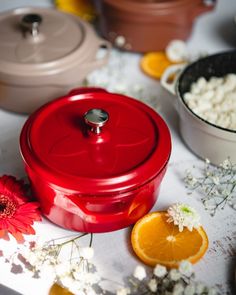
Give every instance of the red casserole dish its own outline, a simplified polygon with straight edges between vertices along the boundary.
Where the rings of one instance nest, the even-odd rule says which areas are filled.
[[[132,224],[149,211],[155,203],[171,152],[171,140],[169,130],[165,122],[156,112],[146,105],[134,99],[122,95],[110,93],[98,88],[84,88],[74,90],[67,95],[47,104],[30,116],[23,127],[20,139],[20,148],[28,176],[32,185],[33,193],[40,202],[42,213],[53,222],[63,227],[83,232],[105,232],[120,229]]]

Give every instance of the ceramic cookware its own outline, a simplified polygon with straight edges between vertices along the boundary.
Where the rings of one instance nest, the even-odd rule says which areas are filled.
[[[162,118],[153,110],[141,102],[122,95],[110,93],[98,88],[76,89],[65,96],[47,104],[30,116],[22,130],[20,141],[20,146],[27,173],[31,182],[34,194],[40,202],[42,211],[51,221],[63,227],[84,232],[104,232],[123,228],[135,222],[152,208],[157,198],[161,182],[166,170],[171,150],[171,140],[168,128]]]
[[[236,51],[230,51],[208,56],[183,67],[182,65],[175,65],[168,68],[162,77],[161,82],[162,86],[175,96],[174,104],[179,115],[179,124],[181,136],[190,149],[199,156],[204,159],[209,159],[214,164],[218,165],[228,158],[230,158],[233,163],[236,163],[236,155],[235,151],[236,143],[236,130],[232,130],[217,126],[205,120],[194,113],[188,106],[183,98],[184,94],[189,91],[192,83],[197,81],[199,77],[204,77],[208,80],[212,77],[223,77],[227,74],[232,73],[236,73]],[[176,72],[180,71],[176,80],[172,83],[168,83],[169,77],[176,73]]]
[[[97,52],[100,47],[110,48],[109,43],[96,35],[91,25],[74,16],[65,14],[54,9],[38,8],[29,8],[20,8],[2,13],[0,15],[0,107],[12,111],[24,113],[30,113],[43,104],[56,97],[66,94],[69,90],[82,84],[86,76],[92,71],[107,63],[109,49],[101,59],[96,58]]]
[[[144,52],[160,50],[164,50],[169,42],[175,39],[180,39],[185,40],[190,36],[195,18],[205,12],[211,11],[215,6],[216,1],[192,0],[168,0],[164,1],[158,0],[103,0],[94,1],[97,8],[99,19],[99,25],[102,35],[109,40],[116,46],[122,49],[140,52]]]

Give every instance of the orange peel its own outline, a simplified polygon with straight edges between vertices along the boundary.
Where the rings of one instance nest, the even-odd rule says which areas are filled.
[[[186,260],[192,263],[196,263],[205,253],[208,247],[208,238],[206,233],[201,225],[196,229],[190,231],[185,227],[182,232],[179,231],[178,226],[167,222],[168,217],[166,212],[154,212],[146,215],[137,222],[134,226],[131,235],[131,243],[134,251],[141,260],[148,265],[153,266],[157,264],[164,265],[169,268],[177,268],[182,260]]]

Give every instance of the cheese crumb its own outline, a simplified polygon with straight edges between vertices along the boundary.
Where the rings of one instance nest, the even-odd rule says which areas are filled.
[[[200,117],[208,122],[220,127],[232,130],[236,130],[236,74],[230,73],[223,77],[212,77],[207,81],[204,77],[200,77],[196,82],[192,83],[190,87],[190,91],[184,94],[184,101],[193,112]]]

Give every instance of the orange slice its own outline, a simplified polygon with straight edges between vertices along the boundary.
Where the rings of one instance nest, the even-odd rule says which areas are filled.
[[[83,19],[87,21],[90,21],[94,19],[95,15],[95,9],[91,0],[55,0],[56,7],[60,10],[65,12],[77,15]]]
[[[182,260],[187,260],[192,263],[197,262],[205,253],[208,247],[208,238],[206,233],[202,227],[190,231],[186,228],[181,232],[179,232],[178,226],[167,222],[168,217],[166,215],[167,212],[155,212],[146,215],[135,224],[131,234],[131,241],[133,249],[137,256],[145,263],[151,266],[155,266],[157,264],[161,264],[170,268],[177,267]]]
[[[66,289],[62,287],[56,283],[54,283],[51,288],[49,292],[49,295],[74,295]]]
[[[160,79],[166,68],[173,64],[175,64],[169,60],[164,52],[151,52],[146,54],[142,57],[141,62],[140,64],[143,71],[148,75],[154,78]]]

